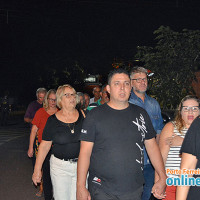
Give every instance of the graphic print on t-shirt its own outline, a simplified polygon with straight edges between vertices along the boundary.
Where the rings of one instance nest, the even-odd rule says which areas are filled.
[[[141,142],[143,142],[145,137],[145,133],[147,133],[146,127],[145,125],[145,121],[143,116],[140,112],[140,116],[139,120],[136,116],[136,121],[131,121],[137,126],[138,130],[138,131],[141,135]],[[143,161],[143,147],[141,147],[136,141],[136,145],[139,149],[141,153],[141,155],[140,159],[136,159],[136,163],[137,161],[142,167]],[[143,170],[143,167],[140,168]]]

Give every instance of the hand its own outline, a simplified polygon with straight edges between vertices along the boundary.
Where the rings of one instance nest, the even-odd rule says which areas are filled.
[[[158,199],[162,199],[166,197],[166,192],[165,194],[166,187],[166,183],[165,179],[161,180],[161,179],[155,183],[152,189],[152,192],[155,198],[156,197]]]
[[[33,176],[32,174],[32,179],[33,183],[37,186],[38,185],[36,184],[41,182],[42,175],[41,171],[37,172],[34,171]]]
[[[79,188],[81,187],[77,187],[77,195],[76,193],[77,200],[91,200],[91,197],[89,192],[85,187]]]
[[[29,158],[33,157],[33,148],[29,148],[27,153],[28,157],[31,157]]]
[[[166,138],[166,144],[170,146],[170,147],[175,146],[181,146],[183,142],[183,138],[174,134],[172,137],[170,137]]]

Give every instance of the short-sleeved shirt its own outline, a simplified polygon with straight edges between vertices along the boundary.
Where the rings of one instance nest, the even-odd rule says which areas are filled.
[[[187,132],[184,140],[182,145],[181,152],[182,153],[186,153],[190,154],[195,155],[198,161],[197,162],[196,169],[200,168],[200,130],[200,119],[198,116],[193,122]],[[199,199],[200,193],[200,188],[197,186],[190,186],[190,190],[189,191],[187,200],[190,200]],[[199,177],[199,175],[194,175],[195,178]]]
[[[150,118],[154,128],[157,134],[160,134],[163,127],[164,126],[159,103],[153,98],[149,96],[145,93],[145,97],[144,101],[135,94],[132,89],[131,94],[129,100],[130,103],[137,105],[141,107],[146,110],[149,115]],[[147,153],[145,147],[144,150],[144,164],[151,164]]]
[[[97,102],[89,104],[89,106],[87,108],[88,111],[92,110],[92,109],[97,107],[103,104],[101,104],[101,100],[100,98]]]
[[[50,116],[45,110],[44,108],[40,108],[36,113],[33,119],[32,124],[37,126],[38,130],[37,134],[38,136],[38,142],[40,143],[42,139],[42,137],[43,131],[47,121]]]
[[[43,107],[43,104],[41,104],[36,100],[32,102],[31,102],[28,107],[25,114],[24,118],[26,118],[33,119],[35,115],[35,114],[37,111],[39,109]]]
[[[150,118],[145,110],[138,106],[130,104],[126,109],[120,110],[116,110],[112,108],[105,103],[89,112],[83,124],[83,128],[81,132],[81,140],[84,141],[93,142],[94,144],[90,160],[89,175],[89,185],[93,184],[98,187],[101,187],[103,190],[115,195],[121,195],[127,193],[131,193],[143,185],[144,181],[142,172],[143,166],[143,149],[144,141],[155,137],[156,133],[152,125]]]
[[[84,119],[82,112],[79,111],[79,115],[78,120],[74,123],[65,123],[57,119],[56,115],[55,114],[49,117],[43,132],[42,139],[46,141],[52,141],[53,146],[52,147],[52,154],[56,157],[60,159],[66,159],[64,160],[78,158],[79,153],[80,149],[80,141],[79,141],[81,129],[82,127],[82,123]],[[71,132],[71,130],[74,130],[74,133]]]

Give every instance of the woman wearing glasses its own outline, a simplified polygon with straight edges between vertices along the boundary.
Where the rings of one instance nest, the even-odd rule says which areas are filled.
[[[84,115],[82,111],[78,111],[75,107],[78,102],[78,98],[75,91],[73,87],[67,84],[59,87],[56,93],[57,99],[57,105],[61,110],[56,113],[56,114],[49,117],[44,130],[41,144],[40,145],[34,171],[32,178],[33,182],[37,185],[41,180],[41,168],[44,160],[52,145],[52,153],[50,161],[50,170],[53,188],[53,193],[55,200],[61,200],[65,199],[70,200],[76,200],[76,181],[77,161],[79,153],[80,147],[79,136],[81,131],[82,123],[84,119]]]
[[[200,116],[198,116],[191,125],[187,133],[181,148],[182,157],[181,166],[181,170],[185,170],[183,169],[189,170],[200,169],[200,131]],[[188,184],[188,186],[178,186],[177,189],[176,200],[190,200],[199,199],[200,195],[200,191],[199,187],[200,185],[198,180],[200,179],[200,173],[194,174],[191,173],[191,175],[187,175],[189,180],[193,175],[193,180],[196,180],[196,184],[195,184],[191,186]]]
[[[29,144],[28,155],[29,157],[33,157],[33,155],[34,151],[37,158],[38,148],[42,140],[42,136],[45,125],[49,117],[57,112],[56,103],[56,91],[52,89],[47,92],[47,93],[44,100],[43,106],[44,107],[39,109],[36,113],[32,122],[32,128],[30,136],[30,140]],[[40,190],[35,195],[39,197],[42,196],[43,190],[44,188],[44,194],[45,200],[51,200],[52,198],[52,187],[50,175],[50,167],[49,165],[50,153],[49,153],[44,162],[42,167],[43,171],[43,185],[41,182],[40,186]],[[34,140],[35,142],[35,149],[33,149],[34,147]]]
[[[185,135],[188,129],[194,120],[199,114],[199,109],[200,103],[197,97],[196,96],[188,95],[182,99],[179,105],[176,113],[175,120],[166,124],[161,133],[159,143],[160,150],[162,155],[166,170],[168,169],[173,170],[179,170],[180,168],[181,159],[180,154],[180,149],[182,145]],[[167,186],[166,191],[166,195],[165,199],[168,200],[175,200],[176,196],[176,186]],[[167,173],[168,178],[176,178],[180,176],[177,174],[173,174]]]

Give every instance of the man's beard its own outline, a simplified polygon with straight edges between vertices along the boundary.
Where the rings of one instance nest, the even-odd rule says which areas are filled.
[[[147,87],[146,90],[142,91],[137,89],[133,87],[133,91],[135,91],[140,94],[144,94],[147,90]]]

